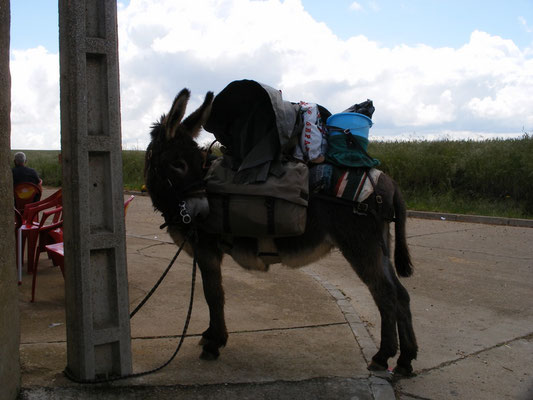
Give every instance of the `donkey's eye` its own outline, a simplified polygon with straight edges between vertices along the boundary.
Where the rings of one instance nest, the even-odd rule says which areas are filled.
[[[188,166],[187,163],[183,160],[176,160],[169,164],[169,168],[176,173],[181,176],[187,175],[186,174],[188,170]]]
[[[187,163],[183,160],[179,159],[181,160],[175,160],[169,164],[176,168],[181,169],[187,168]]]

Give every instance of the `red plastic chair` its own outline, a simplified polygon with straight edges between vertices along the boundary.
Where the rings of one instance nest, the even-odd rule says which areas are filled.
[[[42,193],[41,187],[35,184],[27,182],[20,183],[14,186],[14,191],[15,203],[15,207],[22,213],[26,204],[35,202],[35,199],[39,200]]]
[[[62,189],[60,189],[55,192],[46,198],[36,202],[26,204],[21,212],[22,223],[27,224],[30,220],[34,225],[38,225],[39,213],[35,213],[35,209],[44,210],[43,205],[47,205],[48,208],[55,208],[62,205]]]
[[[64,242],[62,241],[57,243],[47,244],[43,246],[54,266],[59,266],[61,270],[64,279],[65,276],[64,267]],[[124,202],[124,215],[126,218],[127,211],[131,203],[136,196],[132,195]],[[38,261],[36,261],[35,266],[33,282],[32,291],[32,302],[34,301],[34,297],[36,277],[36,273],[37,265]]]
[[[23,220],[25,222],[28,218],[28,213],[30,209],[35,207],[39,207],[44,204],[49,204],[50,207],[62,206],[62,190],[61,188],[46,198],[32,203],[26,204],[21,212]]]
[[[45,245],[63,242],[63,232],[62,207],[57,207],[57,208],[43,212],[39,225],[37,247],[36,247],[34,263],[34,269],[36,268],[39,260],[40,253],[46,252]],[[53,216],[52,221],[47,224],[49,216]]]
[[[124,215],[126,218],[127,211],[131,203],[135,197],[136,196],[132,195],[125,201],[124,206]]]
[[[21,269],[19,270],[18,266],[19,264],[18,260],[19,261],[18,240],[18,231],[21,226],[22,226],[23,222],[21,213],[14,207],[14,232],[17,246],[16,249],[16,264],[18,272],[18,284],[21,285],[22,278],[21,273]]]
[[[63,277],[65,276],[64,273],[64,245],[63,241],[58,243],[50,244],[45,246],[48,256],[52,261],[54,266],[59,266],[61,270]]]
[[[62,205],[62,189],[60,189],[45,199],[36,202],[30,203],[25,205],[23,211],[19,212],[20,216],[21,214],[22,223],[26,223],[28,220],[33,218],[32,223],[38,225],[39,214],[32,211],[33,208],[41,207],[42,205],[47,204],[50,208],[54,208]]]
[[[27,240],[27,269],[29,273],[33,272],[33,266],[35,257],[35,253],[38,239],[39,225],[39,217],[42,212],[54,210],[61,206],[61,196],[56,196],[48,201],[42,201],[35,203],[26,205],[22,215],[23,225],[19,228],[17,237],[18,265],[20,270],[24,260],[24,248]],[[54,215],[52,222],[55,223],[59,221],[61,214],[53,213]]]
[[[43,212],[37,231],[38,243],[34,251],[32,290],[32,297],[31,302],[34,302],[35,296],[35,291],[39,257],[40,253],[47,251],[46,246],[49,245],[63,242],[63,232],[62,227],[63,223],[62,216],[62,207],[57,207],[57,208]],[[47,223],[50,216],[53,216],[51,223]],[[64,273],[63,268],[61,268],[63,275]],[[28,255],[29,260],[30,255]]]

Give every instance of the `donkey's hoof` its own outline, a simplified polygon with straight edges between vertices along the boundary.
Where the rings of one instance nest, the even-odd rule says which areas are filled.
[[[388,366],[386,365],[384,366],[380,364],[373,360],[372,360],[370,364],[367,368],[368,370],[373,371],[383,371],[387,370]]]
[[[407,378],[417,376],[415,375],[417,374],[413,373],[413,369],[412,366],[404,366],[398,365],[394,368],[393,372],[395,377],[405,377]]]
[[[217,350],[217,354],[212,353],[204,349],[201,354],[200,357],[200,359],[207,361],[213,361],[218,359],[220,353]]]
[[[216,360],[219,356],[220,355],[219,346],[218,346],[211,341],[208,341],[210,340],[204,338],[206,343],[203,346],[203,350],[200,356],[201,359],[209,361]]]

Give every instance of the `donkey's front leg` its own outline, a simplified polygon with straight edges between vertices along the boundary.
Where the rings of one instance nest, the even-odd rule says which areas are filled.
[[[222,283],[221,267],[222,257],[222,253],[217,249],[212,246],[201,246],[198,250],[198,263],[202,276],[204,295],[209,308],[210,319],[209,328],[202,334],[202,338],[199,344],[203,346],[203,350],[201,354],[200,358],[207,360],[214,360],[218,358],[219,354],[219,348],[226,345],[228,336],[225,323],[224,312],[224,293]]]

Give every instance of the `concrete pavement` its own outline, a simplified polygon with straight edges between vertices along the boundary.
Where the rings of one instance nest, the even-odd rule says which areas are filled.
[[[419,345],[419,356],[414,366],[417,377],[396,382],[394,388],[399,399],[533,399],[533,375],[530,369],[533,355],[533,254],[533,229],[432,220],[408,219],[408,241],[415,265],[415,275],[401,281],[410,292],[414,325]],[[379,316],[366,288],[352,274],[351,270],[344,264],[328,259],[309,268],[343,290],[360,317],[374,341],[379,337]]]
[[[297,271],[276,265],[267,273],[244,271],[228,257],[224,262],[223,278],[226,295],[226,317],[230,338],[218,361],[210,362],[200,360],[199,336],[208,325],[208,314],[198,277],[192,320],[183,346],[175,360],[160,372],[105,385],[81,385],[70,382],[62,374],[66,359],[63,281],[60,271],[42,254],[37,284],[36,303],[29,303],[32,279],[26,274],[20,287],[22,385],[24,399],[118,398],[147,399],[151,398],[226,399],[352,399],[450,399],[528,399],[533,398],[533,378],[529,368],[533,352],[533,255],[531,249],[533,230],[529,228],[414,219],[408,220],[408,237],[416,268],[414,277],[401,280],[411,293],[414,322],[420,348],[419,359],[413,363],[417,377],[391,383],[366,371],[367,362],[376,349],[379,332],[379,315],[367,291],[337,251],[319,262]],[[191,275],[191,259],[182,254],[161,287],[131,322],[134,372],[149,370],[163,364],[174,352],[187,312]],[[149,197],[138,195],[129,209],[126,221],[130,304],[134,307],[157,280],[176,251],[167,234],[158,229],[162,218],[151,210]]]

